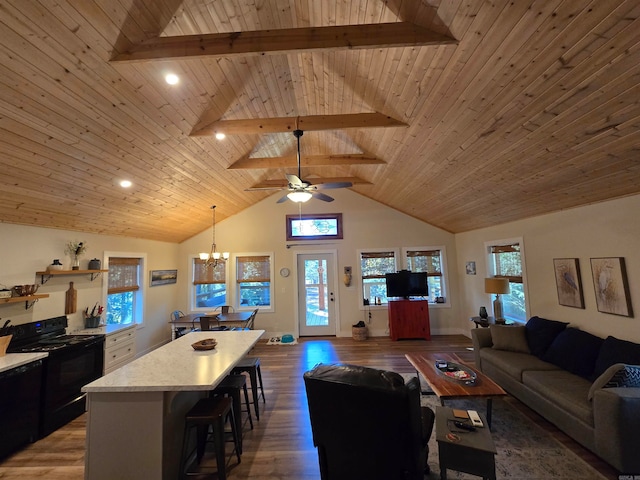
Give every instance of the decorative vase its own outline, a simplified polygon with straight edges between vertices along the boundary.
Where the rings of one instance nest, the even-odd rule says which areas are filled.
[[[47,267],[47,270],[51,271],[54,270],[54,271],[61,270],[63,269],[63,265],[61,264],[59,259],[54,259],[52,263],[52,264]]]
[[[487,307],[481,306],[479,311],[479,315],[482,319],[486,319],[488,318],[488,314],[486,308]]]
[[[72,268],[72,270],[79,270],[79,260],[78,256],[74,256]]]

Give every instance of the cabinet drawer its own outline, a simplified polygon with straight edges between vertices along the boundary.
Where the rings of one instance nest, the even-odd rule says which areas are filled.
[[[135,328],[132,327],[123,331],[120,331],[106,336],[105,343],[105,350],[109,350],[112,348],[118,348],[122,344],[128,341],[132,341],[135,337]]]
[[[105,372],[107,372],[116,365],[126,363],[135,357],[135,345],[132,338],[132,340],[123,344],[105,350]]]

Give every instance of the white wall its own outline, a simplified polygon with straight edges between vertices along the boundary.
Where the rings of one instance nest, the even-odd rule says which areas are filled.
[[[640,195],[597,204],[456,235],[456,242],[458,253],[457,274],[460,280],[462,302],[460,311],[466,318],[477,314],[480,305],[490,306],[490,296],[484,293],[483,280],[487,273],[486,255],[483,242],[522,236],[525,249],[528,284],[528,300],[531,314],[551,319],[570,322],[574,326],[603,337],[609,335],[640,343],[640,329],[637,318],[640,313]],[[591,274],[590,257],[624,257],[631,293],[631,299],[636,318],[632,318],[601,313],[597,309],[593,282]],[[553,264],[553,258],[579,258],[585,303],[585,309],[562,306],[558,303]],[[477,261],[477,276],[465,275],[465,265],[466,261]]]
[[[569,322],[598,335],[609,335],[640,342],[640,330],[636,319],[604,314],[597,311],[589,261],[591,257],[618,256],[625,257],[633,307],[640,316],[640,223],[637,219],[640,208],[640,195],[456,235],[450,234],[348,190],[337,190],[329,192],[337,199],[331,203],[312,201],[302,206],[302,213],[343,213],[344,239],[326,243],[326,248],[337,251],[339,274],[345,266],[352,266],[354,274],[358,272],[357,249],[430,245],[444,245],[447,251],[450,307],[430,306],[432,334],[470,333],[469,317],[477,314],[480,305],[490,305],[490,296],[483,292],[483,279],[486,273],[485,241],[523,236],[525,246],[531,314]],[[145,327],[137,331],[137,351],[143,353],[169,340],[168,318],[171,311],[177,309],[188,311],[189,255],[210,250],[211,228],[179,245],[167,243],[0,223],[0,284],[10,287],[16,284],[38,283],[35,272],[42,270],[56,257],[68,265],[64,252],[65,243],[75,239],[89,244],[81,268],[94,256],[102,260],[104,251],[135,252],[148,255],[145,276],[153,269],[178,269],[178,284],[146,288]],[[285,215],[299,212],[293,203],[276,204],[279,193],[217,224],[216,238],[219,249],[232,252],[275,252],[275,273],[284,265],[294,271],[294,253],[321,247],[286,248]],[[24,303],[0,304],[0,317],[19,324],[64,314],[65,293],[71,280],[78,293],[78,313],[69,316],[72,329],[82,326],[81,309],[102,301],[102,276],[91,283],[87,276],[53,277],[39,291],[51,296],[37,302],[31,310],[24,310]],[[552,259],[562,257],[580,258],[586,309],[577,309],[558,305]],[[293,332],[295,328],[294,274],[285,279],[275,274],[275,313],[260,313],[257,326],[275,334]],[[340,284],[337,293],[341,326],[339,335],[351,336],[351,324],[366,318],[355,275],[351,288]],[[386,307],[371,307],[373,320],[369,326],[372,335],[386,335],[388,331]],[[465,275],[465,261],[477,262],[477,276]]]
[[[70,269],[70,260],[64,253],[66,243],[70,241],[81,241],[87,244],[87,252],[80,260],[80,269],[87,269],[89,259],[96,257],[104,263],[104,251],[146,254],[148,264],[144,273],[148,278],[149,270],[182,268],[177,261],[177,244],[103,235],[89,234],[60,230],[0,223],[0,284],[9,288],[18,284],[41,283],[35,271],[42,271],[58,257],[66,269]],[[88,275],[55,276],[39,287],[38,293],[49,294],[49,298],[40,299],[30,310],[25,310],[25,303],[3,304],[0,299],[0,316],[3,320],[10,319],[14,325],[64,315],[66,294],[72,281],[77,292],[77,312],[69,315],[69,331],[83,327],[82,309],[92,307],[96,302],[105,303],[102,286],[107,277],[103,274],[92,282]],[[177,302],[178,285],[164,285],[155,287],[148,287],[145,293],[144,325],[137,330],[137,353],[144,353],[169,340],[168,314]]]
[[[342,240],[309,242],[311,246],[286,248],[286,244],[304,242],[286,242],[286,214],[298,214],[298,206],[290,202],[276,205],[276,200],[282,196],[281,191],[236,215],[216,223],[216,242],[218,251],[243,252],[273,252],[275,256],[275,313],[260,312],[256,320],[256,327],[265,329],[271,334],[294,333],[297,317],[295,309],[295,275],[284,278],[277,274],[282,267],[287,267],[293,272],[295,268],[295,253],[321,249],[319,243],[325,244],[326,249],[337,251],[338,277],[342,279],[343,266],[351,266],[354,273],[354,280],[349,288],[339,282],[338,295],[340,330],[337,336],[351,336],[351,326],[361,320],[367,320],[355,274],[359,271],[357,250],[367,248],[445,245],[450,269],[455,269],[456,259],[454,235],[408,216],[349,190],[332,190],[330,194],[336,199],[330,203],[312,200],[302,206],[302,214],[321,213],[343,213],[344,236]],[[431,306],[430,310],[432,334],[458,333],[457,280],[454,274],[449,285],[453,307]],[[180,245],[179,254],[181,262],[188,262],[189,256],[210,250],[211,228]],[[369,328],[371,335],[388,335],[388,319],[386,306],[377,307],[371,306],[372,318]],[[181,311],[188,311],[188,284],[183,275],[180,284]]]

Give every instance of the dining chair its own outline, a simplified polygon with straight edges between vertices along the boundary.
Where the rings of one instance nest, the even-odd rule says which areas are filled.
[[[258,312],[258,309],[255,309],[251,314],[249,318],[243,327],[233,327],[232,330],[241,330],[239,331],[246,330],[253,330],[254,328],[255,318]]]
[[[176,339],[186,334],[187,332],[187,327],[174,327],[174,338]],[[173,322],[180,320],[178,319],[185,316],[183,312],[179,310],[176,310],[171,313],[170,318],[170,319]]]
[[[213,311],[217,311],[219,309],[222,314],[226,314],[232,312],[234,312],[234,308],[232,306],[228,305],[221,305],[223,306],[215,307],[217,308]]]

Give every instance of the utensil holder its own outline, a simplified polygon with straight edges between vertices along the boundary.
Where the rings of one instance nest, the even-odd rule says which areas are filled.
[[[8,335],[0,337],[0,357],[6,356],[6,352],[10,342],[12,338],[12,335]]]

